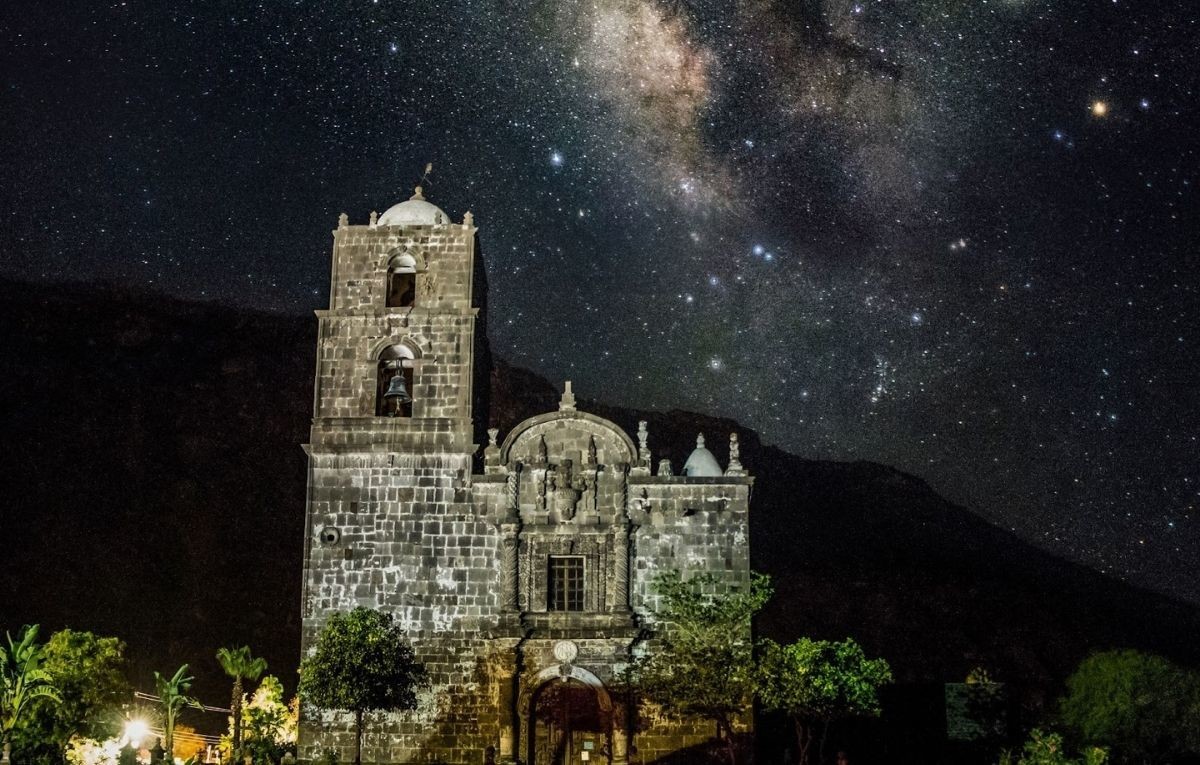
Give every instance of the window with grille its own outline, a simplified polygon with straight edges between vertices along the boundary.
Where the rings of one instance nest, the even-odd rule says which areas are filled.
[[[584,560],[582,556],[550,556],[549,561],[548,590],[548,611],[584,611]]]

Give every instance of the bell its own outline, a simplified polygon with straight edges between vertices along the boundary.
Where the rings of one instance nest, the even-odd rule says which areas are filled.
[[[404,404],[411,403],[413,399],[408,392],[405,383],[403,373],[397,373],[390,379],[387,390],[384,394],[384,399],[400,404]]]

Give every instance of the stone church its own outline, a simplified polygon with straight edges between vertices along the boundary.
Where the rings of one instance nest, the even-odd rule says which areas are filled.
[[[314,405],[310,439],[303,595],[303,650],[307,653],[331,613],[364,606],[391,612],[406,631],[433,681],[414,712],[368,716],[363,762],[468,764],[649,763],[712,738],[711,724],[670,718],[619,693],[615,681],[632,656],[652,648],[653,580],[662,571],[713,572],[727,588],[745,588],[749,579],[748,510],[752,479],[738,462],[736,435],[730,438],[728,465],[723,469],[701,438],[685,465],[652,464],[652,439],[643,422],[634,440],[614,423],[579,409],[568,382],[557,409],[528,419],[505,434],[486,427],[484,283],[478,233],[469,212],[456,224],[417,189],[415,196],[356,226],[343,214],[333,235],[330,307],[320,311]],[[305,708],[300,724],[299,757],[307,762],[336,752],[343,763],[353,760],[353,722],[349,714]]]

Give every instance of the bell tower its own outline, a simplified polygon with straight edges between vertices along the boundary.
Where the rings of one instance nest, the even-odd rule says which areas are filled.
[[[468,212],[461,224],[453,224],[442,210],[425,200],[420,186],[413,196],[363,225],[351,226],[343,214],[335,231],[329,310],[318,311],[319,331],[314,411],[310,446],[313,454],[330,449],[339,453],[412,452],[430,449],[470,456],[475,451],[472,392],[478,312],[473,300],[477,277],[475,228]]]
[[[362,225],[351,225],[343,213],[334,232],[329,309],[316,311],[319,325],[313,413],[310,437],[302,615],[302,647],[306,654],[331,615],[361,606],[390,612],[412,640],[419,659],[445,669],[447,658],[474,645],[456,635],[476,635],[476,624],[495,598],[490,577],[496,558],[490,526],[473,507],[472,467],[483,411],[476,396],[486,389],[487,357],[482,310],[485,288],[471,213],[457,223],[425,198],[419,186],[413,196]],[[303,750],[311,756],[345,744],[352,720],[302,718],[300,733]],[[443,669],[435,681],[448,687],[470,679]],[[480,570],[467,579],[461,574],[473,565]]]

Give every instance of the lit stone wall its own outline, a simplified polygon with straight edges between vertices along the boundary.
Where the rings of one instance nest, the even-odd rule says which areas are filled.
[[[475,234],[473,226],[454,224],[391,227],[343,225],[335,229],[330,310],[318,312],[320,326],[313,423],[309,446],[310,463],[303,613],[303,650],[307,652],[331,614],[363,605],[393,613],[429,672],[432,684],[415,713],[371,715],[364,751],[365,762],[481,762],[485,745],[497,738],[499,703],[490,654],[496,647],[486,634],[496,617],[499,541],[492,522],[476,510],[471,484],[472,442],[472,389],[477,318],[473,293]],[[405,344],[413,353],[412,418],[375,417],[379,353],[390,344]],[[353,757],[353,721],[347,714],[304,708],[302,716],[298,756],[311,761],[333,750],[344,763]],[[388,261],[400,253],[410,256],[416,265],[414,305],[408,307],[387,307]]]

